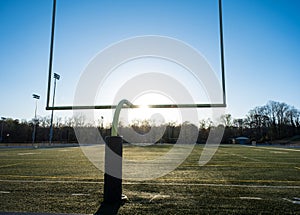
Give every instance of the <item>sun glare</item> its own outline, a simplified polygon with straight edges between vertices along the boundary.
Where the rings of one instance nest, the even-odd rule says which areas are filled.
[[[148,109],[149,107],[150,106],[146,104],[143,104],[139,105],[139,108],[142,109]]]
[[[149,107],[152,105],[161,104],[172,104],[174,103],[171,99],[164,95],[158,92],[146,92],[137,96],[132,102],[134,105],[138,105],[138,108],[130,109],[128,112],[128,119],[130,123],[130,121],[141,120],[149,120],[154,122],[152,123],[159,124],[164,123],[168,121],[179,122],[181,119],[180,114],[179,114],[177,109],[167,109],[153,108]]]

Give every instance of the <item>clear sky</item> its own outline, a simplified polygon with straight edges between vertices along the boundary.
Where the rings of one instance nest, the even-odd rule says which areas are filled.
[[[62,80],[58,81],[56,103],[62,105],[72,104],[75,89],[81,73],[92,57],[107,46],[120,40],[135,36],[146,35],[160,35],[173,37],[189,44],[195,48],[205,56],[219,77],[220,73],[218,31],[218,9],[216,0],[189,0],[185,1],[175,0],[118,0],[114,1],[108,0],[97,1],[93,0],[57,0],[57,16],[54,61],[54,71],[61,75]],[[223,0],[223,12],[227,99],[228,107],[226,111],[232,114],[234,118],[244,117],[251,108],[265,104],[270,100],[285,102],[299,109],[300,75],[300,0]],[[34,115],[35,102],[32,97],[32,93],[39,94],[41,98],[38,103],[38,115],[43,116],[50,115],[50,111],[45,111],[51,22],[52,6],[52,0],[0,0],[0,116],[22,119],[31,119]],[[64,116],[67,112],[56,112],[56,114]]]

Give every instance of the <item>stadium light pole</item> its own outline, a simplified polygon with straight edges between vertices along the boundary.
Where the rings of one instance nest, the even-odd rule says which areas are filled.
[[[52,144],[53,132],[53,117],[54,111],[52,108],[51,116],[50,127],[49,142],[51,144]],[[54,86],[53,97],[52,106],[54,107],[55,96],[56,86],[56,81],[60,79],[60,75],[56,73],[54,73]]]
[[[40,98],[40,96],[36,94],[34,94],[32,95],[35,100],[35,112],[33,121],[34,127],[32,135],[32,144],[34,144],[36,135],[36,125],[38,120],[37,119],[37,103]]]
[[[1,137],[0,142],[4,141],[3,140],[3,132],[4,124],[4,120],[6,120],[6,118],[5,117],[1,117],[2,122],[1,131],[1,135],[0,139]]]
[[[104,119],[103,115],[102,117],[101,115],[101,129],[103,129]]]

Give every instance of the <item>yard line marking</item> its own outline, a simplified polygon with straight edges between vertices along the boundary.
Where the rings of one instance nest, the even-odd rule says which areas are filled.
[[[16,166],[22,163],[14,163],[16,164],[12,164],[4,165],[0,166],[0,168],[11,167],[12,166]]]
[[[240,157],[246,159],[247,159],[257,162],[261,162],[261,160],[253,158],[251,158],[244,156],[232,153],[224,152],[224,151],[219,149],[219,151],[220,151],[226,154],[235,156]]]
[[[299,184],[299,181],[275,180],[266,180],[258,179],[260,180],[248,179],[214,179],[216,180],[208,179],[201,179],[197,181],[197,180],[193,180],[193,178],[176,179],[170,178],[166,178],[168,179],[157,179],[157,181],[165,182],[166,183],[170,181],[186,181],[189,179],[195,181],[194,183],[198,182],[202,183],[200,182],[223,182],[242,183],[278,183],[295,183]]]
[[[12,192],[9,191],[0,191],[0,194],[8,194]]]
[[[6,177],[21,178],[25,178],[42,179],[71,179],[82,179],[91,180],[95,178],[93,177],[86,177],[70,176],[50,176],[44,175],[46,176],[36,175],[8,175],[0,174],[0,177]]]
[[[148,201],[151,202],[155,199],[161,199],[170,198],[170,195],[164,195],[159,194],[155,195]]]
[[[77,214],[71,213],[73,214],[59,213],[45,213],[29,212],[0,212],[0,215],[93,215],[91,214]]]
[[[126,182],[122,184],[127,184],[129,185],[134,184],[132,185],[138,184],[153,185],[172,186],[202,186],[221,187],[236,187],[253,188],[266,188],[285,189],[300,189],[300,186],[295,186],[269,185],[251,185],[233,184],[214,184],[196,183],[140,183]]]
[[[57,151],[62,152],[71,152],[75,150],[67,149],[62,149]]]
[[[240,199],[251,200],[262,200],[262,198],[258,197],[239,197]]]
[[[40,154],[42,153],[29,152],[25,153],[18,153],[19,156],[27,155],[31,155]]]
[[[48,184],[55,183],[66,183],[66,184],[70,183],[87,184],[104,184],[104,182],[102,181],[87,181],[71,180],[14,180],[0,179],[0,182],[17,183],[50,183]]]
[[[289,189],[300,189],[300,186],[294,185],[257,185],[253,184],[249,185],[241,184],[218,184],[198,183],[173,183],[153,182],[123,182],[123,185],[146,185],[167,186],[200,186],[221,187],[233,187],[254,188],[258,188]],[[68,181],[58,180],[60,181],[54,180],[56,181],[48,180],[41,181],[29,180],[0,180],[0,182],[21,183],[63,183],[94,184],[104,184],[104,182],[102,181]]]
[[[253,165],[253,162],[243,162],[243,166],[242,164],[235,164],[237,163],[231,164],[208,164],[204,166],[209,167],[235,167],[252,168],[274,168],[274,165],[264,165],[254,166],[256,167],[250,166]],[[280,168],[286,168],[286,166],[282,165],[280,166],[278,165],[275,167]],[[274,164],[274,163],[278,164],[278,162],[264,162],[267,163]],[[282,164],[295,164],[293,163],[279,163]],[[251,164],[252,165],[246,165],[247,163]]]
[[[295,149],[285,148],[271,147],[258,146],[255,147],[260,147],[258,148],[262,149],[275,150],[280,150],[278,151],[282,150],[285,151],[289,151],[300,152],[300,150]],[[256,146],[245,146],[245,147],[249,147],[256,148],[254,147]]]
[[[278,154],[288,154],[290,152],[278,151],[269,151],[269,153]]]
[[[242,157],[240,158],[248,159],[253,161],[260,162],[261,160],[253,158],[251,158],[244,156],[236,154],[230,153],[228,153],[234,155],[235,156]]]
[[[235,187],[252,188],[266,188],[285,189],[300,189],[300,186],[291,186],[273,185],[250,185],[232,184],[215,184],[191,183],[138,183],[126,182],[122,184],[127,184],[129,185],[134,184],[132,185],[138,184],[153,185],[172,186],[202,186],[221,187]]]
[[[3,176],[15,177],[24,178],[28,178],[28,180],[16,179],[0,179],[0,183],[2,181],[11,181],[16,182],[20,181],[29,182],[44,182],[48,183],[55,182],[69,183],[78,182],[82,183],[89,182],[84,180],[91,180],[96,178],[88,177],[81,177],[71,176],[67,177],[51,176],[33,176],[11,175],[0,175],[0,177]],[[229,182],[236,183],[261,183],[259,184],[266,183],[295,183],[299,184],[299,181],[275,180],[264,180],[258,179],[260,180],[246,179],[235,179],[237,180],[231,179],[218,179],[214,180],[210,179],[206,179],[194,180],[194,178],[175,179],[171,178],[166,178],[168,179],[157,179],[158,183],[175,183],[173,182],[178,183],[182,183],[182,181],[187,181],[189,180],[194,182],[192,184],[200,184],[204,182],[221,183]],[[134,178],[132,179],[128,179],[128,184],[129,183],[131,183],[130,180],[134,181],[135,180],[140,181],[144,180],[140,178]],[[62,179],[60,180],[50,180],[52,179]],[[104,179],[103,178],[101,182],[102,184]],[[41,179],[39,180],[33,180],[35,179]],[[63,180],[65,179],[71,179],[69,180]],[[149,182],[149,184],[150,184],[154,182]],[[191,183],[184,183],[186,184],[190,184]],[[127,182],[126,180],[123,184]],[[94,182],[96,181],[92,181],[90,182]],[[137,184],[140,182],[135,183]]]
[[[291,200],[287,198],[284,198],[282,199],[290,202],[294,204],[300,204],[300,201],[296,200]],[[295,198],[294,197],[294,199],[295,199]]]
[[[70,195],[74,196],[89,196],[91,194],[78,193],[74,193]]]

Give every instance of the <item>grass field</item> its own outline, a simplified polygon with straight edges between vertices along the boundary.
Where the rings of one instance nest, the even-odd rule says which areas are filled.
[[[127,195],[130,201],[120,208],[119,214],[267,214],[300,214],[300,149],[267,147],[221,146],[210,162],[202,167],[198,166],[198,162],[203,146],[197,145],[185,162],[174,171],[156,180],[140,182],[123,181],[123,193]],[[48,212],[92,214],[98,209],[103,195],[103,173],[94,167],[83,154],[80,148],[70,147],[66,148],[30,149],[18,149],[0,148],[0,212]],[[154,156],[160,151],[160,147],[167,151],[170,146],[150,146],[146,147],[124,146],[124,156],[130,156],[134,154],[142,155],[146,152]]]

